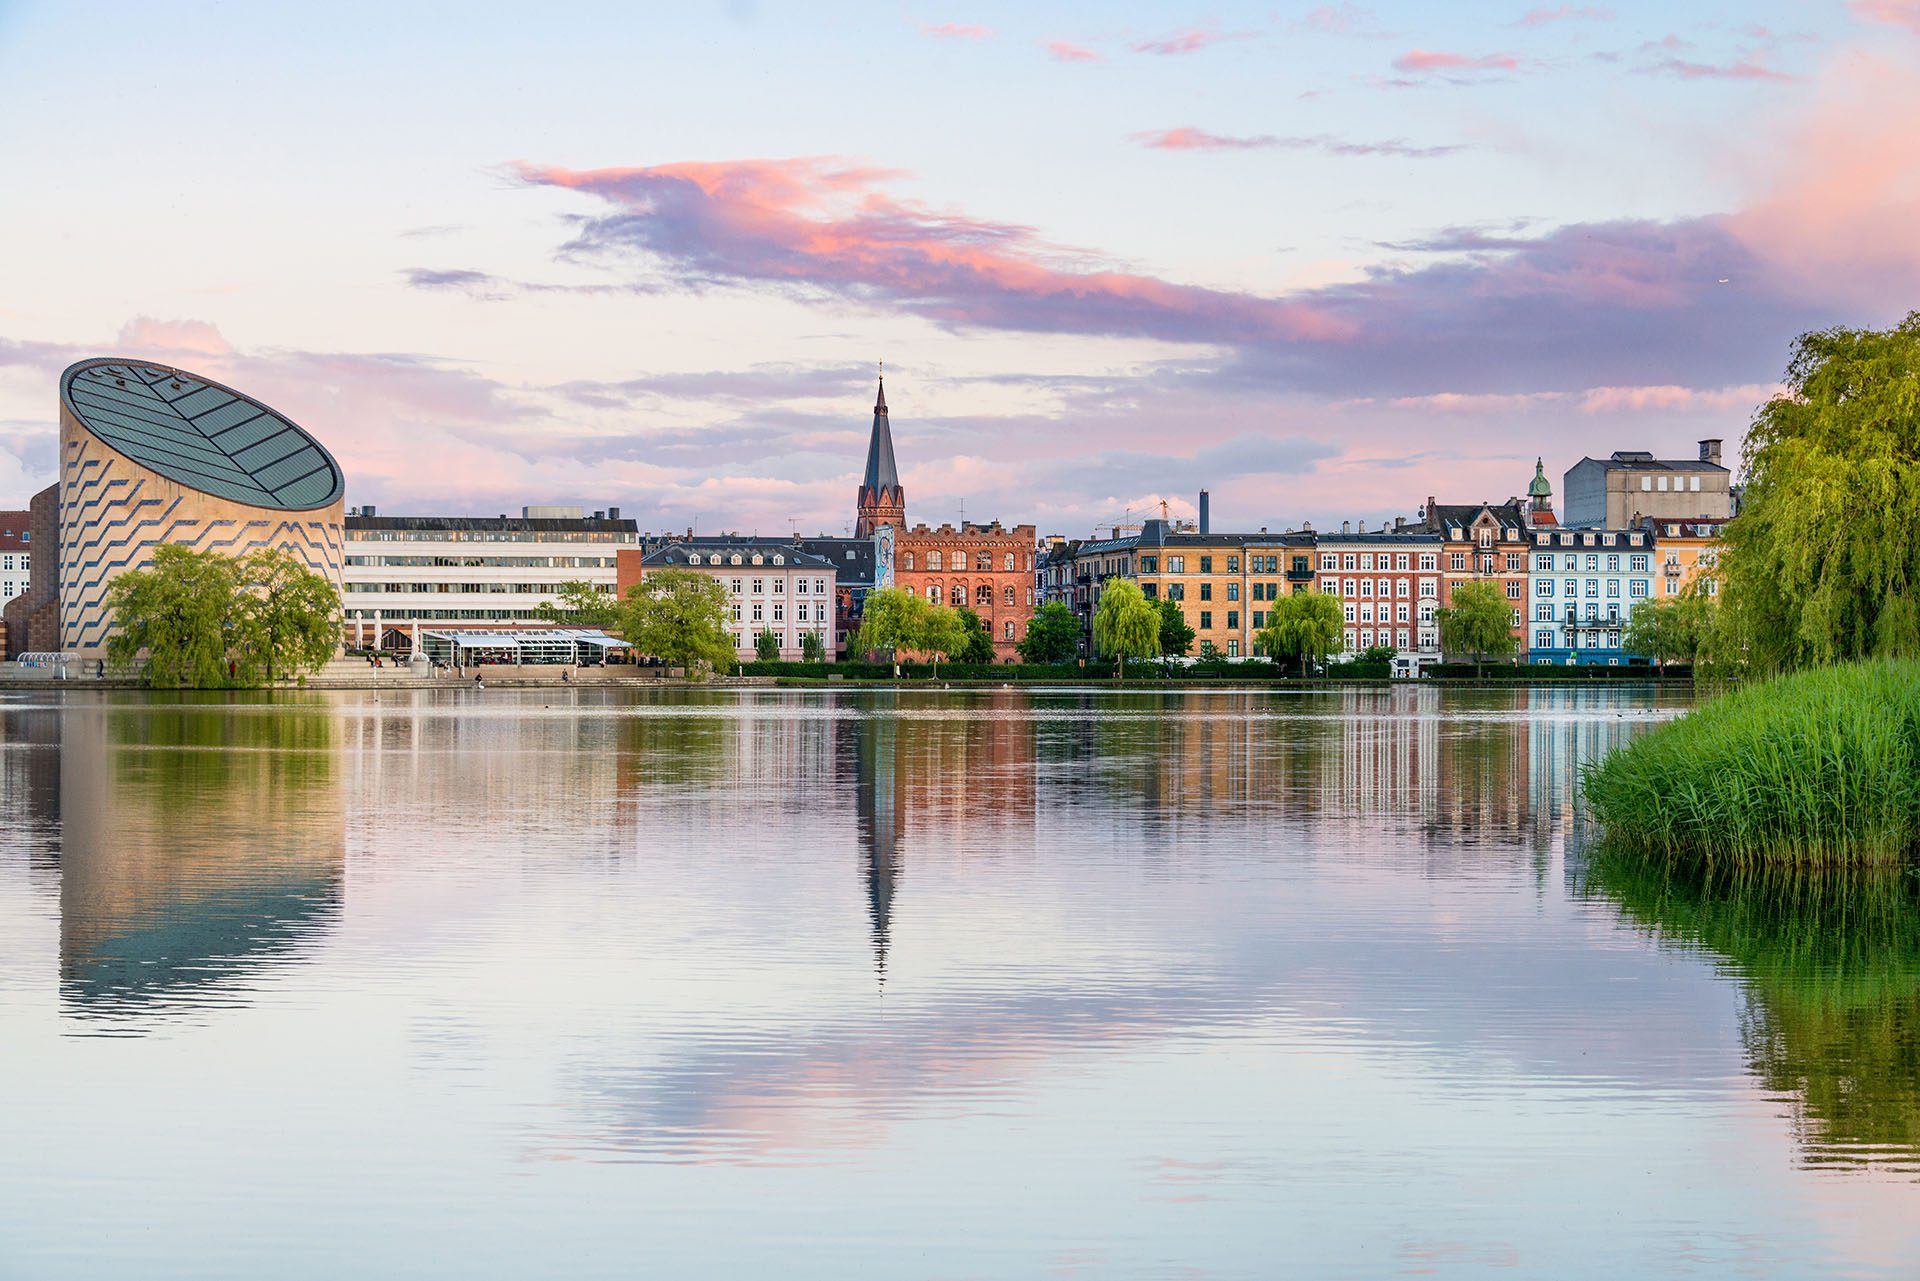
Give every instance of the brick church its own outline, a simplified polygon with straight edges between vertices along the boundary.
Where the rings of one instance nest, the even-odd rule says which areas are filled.
[[[897,469],[882,378],[876,403],[865,471],[857,494],[856,537],[875,537],[882,563],[876,566],[876,586],[897,586],[942,604],[969,607],[983,620],[999,661],[1013,661],[1035,607],[1035,573],[1036,527],[1030,523],[1007,527],[998,522],[907,526],[905,493]]]

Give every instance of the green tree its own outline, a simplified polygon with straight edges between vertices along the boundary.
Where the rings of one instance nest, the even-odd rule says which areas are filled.
[[[900,653],[914,648],[924,629],[925,615],[933,606],[915,593],[901,588],[889,587],[868,592],[864,600],[861,625],[857,634],[855,648],[863,654],[889,650],[897,661]]]
[[[1187,622],[1183,611],[1177,602],[1163,598],[1158,602],[1160,655],[1164,658],[1183,657],[1190,651],[1197,633]]]
[[[955,659],[964,653],[969,642],[968,632],[960,610],[947,606],[930,603],[920,621],[920,628],[912,646],[915,650],[928,656],[932,662],[932,677],[937,679],[939,658]]]
[[[1310,588],[1304,591],[1287,595],[1272,603],[1265,626],[1256,634],[1262,650],[1284,667],[1294,667],[1303,675],[1315,666],[1341,651],[1345,608],[1337,595]]]
[[[736,643],[725,627],[730,603],[726,590],[716,578],[694,571],[667,569],[648,572],[622,601],[618,625],[620,635],[642,652],[684,669],[690,678],[697,678],[702,663],[724,671],[737,657]]]
[[[1151,658],[1159,653],[1162,616],[1154,604],[1146,600],[1138,584],[1128,579],[1110,577],[1104,583],[1095,614],[1093,630],[1096,649],[1101,657],[1116,660],[1118,677],[1123,678],[1126,658]]]
[[[558,602],[540,601],[533,610],[540,620],[562,626],[593,629],[603,629],[615,626],[621,617],[621,603],[615,595],[596,584],[583,580],[570,580],[560,584],[554,592]]]
[[[107,644],[107,657],[117,668],[133,667],[145,653],[142,681],[149,686],[208,688],[233,684],[229,669],[239,620],[235,611],[242,569],[239,560],[214,552],[199,552],[172,544],[156,547],[150,568],[123,572],[110,583],[105,599],[116,627]]]
[[[1670,663],[1696,663],[1715,621],[1714,598],[1699,590],[1698,582],[1680,596],[1663,600],[1644,600],[1632,610],[1623,635],[1622,647],[1625,652],[1650,657],[1663,668]]]
[[[1473,654],[1478,672],[1488,657],[1501,657],[1512,653],[1517,645],[1512,630],[1513,605],[1500,584],[1490,580],[1465,582],[1454,589],[1450,606],[1436,611],[1442,647],[1445,652]]]
[[[763,629],[755,636],[755,646],[756,656],[760,661],[767,662],[777,661],[780,655],[781,643],[779,635],[769,629]]]
[[[340,644],[340,594],[332,582],[285,549],[270,546],[248,554],[236,565],[236,596],[233,613],[233,641],[249,683],[263,677],[268,685],[279,679],[297,679],[320,668],[338,652]]]
[[[1785,394],[1760,407],[1744,444],[1745,481],[1740,511],[1725,529],[1726,552],[1719,561],[1722,635],[1713,646],[1729,666],[1757,675],[1875,655],[1920,656],[1920,312],[1887,331],[1835,329],[1806,334],[1797,341],[1785,375]]]
[[[961,606],[956,612],[959,621],[964,631],[964,643],[955,658],[960,662],[972,664],[991,664],[995,662],[995,654],[991,637],[984,622],[973,609]]]
[[[1072,661],[1077,655],[1081,624],[1070,607],[1060,601],[1042,604],[1029,621],[1024,638],[1017,645],[1022,662],[1032,664],[1064,664]]]
[[[809,663],[819,663],[824,661],[825,651],[823,639],[819,632],[809,631],[801,634],[802,661]]]

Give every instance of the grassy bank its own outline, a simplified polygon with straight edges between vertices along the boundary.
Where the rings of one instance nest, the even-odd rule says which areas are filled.
[[[1913,857],[1920,846],[1920,662],[1883,661],[1803,672],[1723,695],[1589,766],[1581,778],[1585,799],[1612,844],[1660,856],[1709,864],[1837,866],[1899,863]]]

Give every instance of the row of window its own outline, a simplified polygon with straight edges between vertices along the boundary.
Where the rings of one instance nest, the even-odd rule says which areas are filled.
[[[488,556],[420,555],[358,556],[348,555],[344,563],[350,567],[498,567],[521,568],[613,568],[616,564],[616,557],[548,556]]]
[[[1535,597],[1549,598],[1554,595],[1554,580],[1550,578],[1535,578]],[[1635,598],[1649,596],[1649,580],[1636,578],[1629,581],[1630,590],[1627,594]],[[1580,595],[1579,586],[1583,580],[1572,578],[1563,579],[1561,595],[1571,598]],[[1584,581],[1584,596],[1591,598],[1599,596],[1601,579],[1587,577]],[[1621,597],[1621,579],[1609,577],[1606,581],[1606,595],[1611,598]]]
[[[785,602],[782,598],[769,601],[755,600],[750,602],[749,613],[750,621],[758,623],[764,621],[785,622]],[[831,608],[829,602],[823,601],[816,603],[802,600],[795,603],[795,622],[831,622]],[[736,599],[730,605],[731,620],[737,623],[743,620],[743,603]]]
[[[1390,553],[1345,553],[1321,552],[1320,557],[1320,569],[1327,572],[1343,570],[1350,571],[1394,570],[1409,572],[1413,563],[1413,555],[1406,552]],[[1437,572],[1438,552],[1423,552],[1418,554],[1418,570],[1422,572]]]
[[[555,583],[506,583],[487,582],[431,583],[422,582],[408,583],[371,583],[349,581],[344,585],[347,593],[426,594],[509,594],[552,595],[557,587]]]
[[[994,601],[994,590],[992,585],[982,583],[974,588],[972,601],[976,608],[992,608]],[[947,591],[948,603],[956,607],[968,604],[967,588],[960,585],[954,585]],[[1009,585],[1003,588],[1002,603],[1007,608],[1017,607],[1019,603],[1019,590]],[[927,599],[936,604],[941,603],[943,594],[941,585],[931,583],[926,590]],[[1033,604],[1034,590],[1030,587],[1025,589],[1025,602],[1030,608]]]
[[[1363,598],[1397,596],[1407,598],[1411,595],[1410,579],[1367,578],[1359,579],[1326,579],[1321,580],[1320,590],[1326,593],[1339,595],[1345,598]],[[1418,594],[1421,599],[1437,599],[1439,582],[1435,579],[1421,579],[1418,586]]]
[[[30,554],[24,553],[0,554],[0,571],[10,572],[19,571],[28,571],[30,567]]]
[[[1583,632],[1574,634],[1572,648],[1589,649],[1619,649],[1621,636],[1616,632]],[[1534,635],[1534,648],[1542,650],[1560,648],[1555,639],[1554,633],[1547,631],[1537,631]]]
[[[1534,557],[1534,572],[1539,573],[1551,573],[1555,570],[1554,556],[1550,554],[1541,554]],[[1630,572],[1646,573],[1649,566],[1649,555],[1644,553],[1631,555],[1629,559]],[[1577,572],[1581,567],[1581,555],[1577,553],[1566,553],[1562,558],[1562,568],[1567,572]],[[1610,573],[1621,572],[1622,558],[1619,553],[1605,555],[1605,570]],[[1587,553],[1584,558],[1586,571],[1597,572],[1601,569],[1601,555],[1596,553]],[[1677,566],[1677,554],[1669,551],[1667,564]]]
[[[1640,479],[1641,483],[1640,487],[1643,492],[1669,492],[1669,478],[1664,475],[1656,477],[1643,475]],[[1700,488],[1700,477],[1695,475],[1686,477],[1676,476],[1672,478],[1671,492],[1698,492]]]
[[[493,530],[368,530],[347,528],[346,539],[350,542],[436,542],[459,543],[489,542],[566,544],[573,543],[610,543],[638,545],[638,534],[623,532],[544,532]]]
[[[1409,649],[1413,634],[1405,628],[1396,631],[1364,629],[1350,629],[1344,633],[1346,650],[1355,652],[1381,645],[1404,651]],[[1420,634],[1421,649],[1437,648],[1437,639],[1424,632]]]
[[[1639,532],[1616,533],[1618,532],[1561,530],[1553,532],[1540,531],[1535,534],[1536,544],[1566,546],[1579,545],[1591,547],[1597,544],[1609,547],[1615,546],[1621,538],[1630,546],[1642,546],[1645,535]]]
[[[929,551],[924,554],[924,568],[929,571],[939,571],[946,569],[965,571],[968,567],[969,555],[963,551],[954,551],[944,555],[939,551]],[[973,555],[973,568],[979,572],[993,572],[993,553],[982,549]],[[915,554],[911,551],[902,551],[902,571],[912,571],[916,569]],[[1004,553],[1002,569],[1008,572],[1017,571],[1016,553],[1009,551]],[[1033,569],[1031,554],[1028,554],[1026,569]]]
[[[1534,622],[1555,622],[1555,606],[1546,603],[1536,604]],[[1619,604],[1609,604],[1605,611],[1605,621],[1616,624],[1621,621],[1621,613]],[[1577,605],[1569,604],[1564,607],[1563,622],[1574,623],[1579,621],[1579,610]],[[1602,621],[1599,604],[1588,604],[1585,620],[1590,623]]]
[[[1394,606],[1382,601],[1377,608],[1371,602],[1352,603],[1343,603],[1345,621],[1349,623],[1395,622],[1406,623],[1412,621],[1412,611],[1410,605],[1404,602]],[[1418,620],[1422,625],[1434,621],[1434,606],[1424,603],[1419,607]]]
[[[752,595],[766,595],[770,580],[772,595],[784,595],[787,580],[783,578],[745,580],[741,578],[728,579],[730,593],[736,596],[743,594],[743,584],[750,582]],[[823,578],[802,578],[793,579],[794,595],[816,594],[827,595],[827,580]]]

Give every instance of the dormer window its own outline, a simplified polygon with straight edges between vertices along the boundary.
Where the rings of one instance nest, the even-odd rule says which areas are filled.
[[[761,565],[764,563],[762,554],[754,553],[751,559],[751,563],[754,565]]]
[[[772,563],[775,565],[784,565],[784,556],[781,554],[775,554],[772,558]]]
[[[731,564],[737,566],[743,564],[743,558],[738,552],[731,554],[730,561]]]

